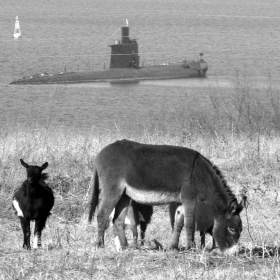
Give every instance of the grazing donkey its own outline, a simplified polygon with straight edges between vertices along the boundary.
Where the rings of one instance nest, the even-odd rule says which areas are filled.
[[[218,246],[222,250],[230,248],[238,242],[242,228],[240,213],[244,206],[245,198],[239,203],[227,184],[218,168],[207,159],[195,150],[182,147],[163,145],[148,145],[126,140],[122,140],[111,144],[102,149],[96,158],[96,166],[94,176],[94,184],[89,216],[90,222],[99,203],[97,218],[98,223],[97,246],[104,246],[104,234],[110,213],[115,208],[114,224],[116,232],[119,237],[122,248],[128,246],[124,230],[124,219],[131,198],[139,203],[153,205],[176,203],[182,204],[184,211],[184,224],[187,238],[186,249],[193,247],[195,227],[195,211],[197,203],[201,201],[207,205],[213,214],[214,223],[213,234]],[[177,249],[179,244],[172,239],[171,248]]]
[[[204,202],[198,202],[195,211],[195,217],[196,231],[199,231],[201,240],[201,248],[205,248],[205,236],[208,232],[212,237],[212,249],[216,248],[215,240],[213,236],[214,219],[210,209]],[[184,211],[183,206],[173,203],[169,207],[171,225],[173,234],[172,238],[172,242],[178,246],[179,238],[182,229],[184,224]]]
[[[24,238],[23,248],[31,249],[30,244],[30,221],[35,221],[34,240],[33,246],[35,250],[39,246],[41,246],[41,233],[45,225],[47,219],[54,204],[54,198],[53,191],[47,185],[44,181],[49,176],[45,173],[41,172],[48,167],[48,162],[44,163],[41,167],[37,166],[29,165],[20,159],[21,164],[26,168],[27,174],[27,178],[17,190],[14,194],[12,203],[20,219],[22,230],[23,230]]]
[[[130,200],[125,219],[125,225],[130,225],[131,230],[133,234],[133,244],[135,248],[137,245],[138,235],[137,226],[140,225],[140,245],[144,246],[145,232],[146,234],[147,225],[150,223],[153,212],[153,207],[149,205],[146,205],[140,204],[132,200]],[[116,248],[118,251],[122,248],[121,247],[120,241],[116,232],[115,233],[115,242]],[[114,223],[115,215],[115,210],[111,213],[110,218]],[[124,215],[125,213],[126,212],[121,213]]]

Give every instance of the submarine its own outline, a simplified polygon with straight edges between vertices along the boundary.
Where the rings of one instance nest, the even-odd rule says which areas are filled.
[[[208,69],[208,64],[203,58],[203,53],[199,53],[198,59],[188,61],[185,59],[178,63],[170,63],[170,62],[161,64],[144,66],[144,64],[140,65],[140,58],[138,50],[138,43],[136,39],[130,39],[128,21],[125,27],[121,27],[121,40],[115,41],[113,45],[110,45],[111,49],[110,68],[98,71],[67,72],[66,69],[62,72],[54,74],[44,73],[25,77],[11,82],[10,84],[15,85],[61,84],[65,84],[95,82],[124,83],[135,83],[146,80],[178,79],[185,78],[204,78]]]

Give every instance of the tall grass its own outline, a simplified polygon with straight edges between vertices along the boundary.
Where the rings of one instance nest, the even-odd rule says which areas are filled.
[[[150,114],[150,121],[140,130],[136,132],[131,129],[126,130],[119,128],[111,134],[106,134],[92,130],[74,131],[52,127],[35,127],[24,128],[17,124],[9,125],[0,129],[0,264],[0,279],[146,279],[150,278],[159,279],[252,279],[260,278],[278,279],[280,271],[278,254],[279,236],[280,229],[278,221],[280,213],[279,168],[280,154],[279,115],[280,103],[277,90],[269,85],[264,88],[267,98],[264,103],[263,95],[244,77],[237,73],[232,93],[228,98],[223,97],[222,90],[213,92],[210,88],[207,95],[211,102],[213,108],[206,112],[197,112],[186,103],[182,103],[181,108],[175,112],[166,106],[158,115]],[[166,207],[157,207],[147,234],[147,246],[139,250],[129,249],[119,254],[114,249],[112,229],[108,230],[106,237],[106,248],[97,250],[94,245],[96,233],[96,221],[90,226],[87,222],[88,202],[91,194],[90,185],[96,155],[103,147],[112,142],[124,138],[145,143],[177,145],[194,148],[218,165],[225,175],[229,184],[238,197],[245,193],[249,199],[249,207],[242,214],[244,228],[238,255],[230,256],[214,251],[196,249],[192,252],[183,252],[178,254],[168,251],[154,251],[153,240],[158,240],[164,248],[168,248],[171,234]],[[46,161],[50,163],[48,170],[50,175],[49,184],[55,190],[56,202],[52,216],[47,223],[47,227],[43,237],[43,249],[29,252],[21,250],[22,234],[18,220],[10,206],[12,193],[25,177],[25,171],[18,162],[21,157],[28,163],[41,164]],[[182,246],[184,241],[183,233]]]

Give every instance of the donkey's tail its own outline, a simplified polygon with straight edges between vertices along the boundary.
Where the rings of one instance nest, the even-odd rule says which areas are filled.
[[[89,222],[91,222],[95,212],[97,206],[99,201],[99,178],[98,173],[96,168],[94,174],[93,190],[92,195],[92,199],[90,204],[89,219],[88,217]]]

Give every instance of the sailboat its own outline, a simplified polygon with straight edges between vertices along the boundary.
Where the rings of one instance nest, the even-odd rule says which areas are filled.
[[[13,38],[20,38],[21,36],[20,24],[19,23],[18,16],[16,16],[15,27],[13,35]]]

